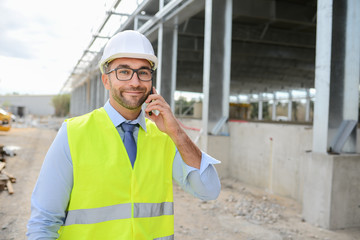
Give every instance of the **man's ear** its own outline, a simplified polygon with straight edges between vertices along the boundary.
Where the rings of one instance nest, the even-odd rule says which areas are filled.
[[[110,89],[110,85],[109,80],[110,82],[109,76],[106,74],[102,74],[102,81],[105,88],[105,89],[109,90]]]

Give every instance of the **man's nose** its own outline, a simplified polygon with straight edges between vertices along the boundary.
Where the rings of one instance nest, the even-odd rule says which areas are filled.
[[[138,76],[137,72],[134,72],[131,79],[130,78],[129,84],[134,86],[138,86],[140,84],[140,80]]]

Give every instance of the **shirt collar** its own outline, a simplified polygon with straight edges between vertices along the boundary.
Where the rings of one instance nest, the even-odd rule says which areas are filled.
[[[130,121],[125,119],[120,113],[115,110],[108,100],[105,104],[104,107],[104,108],[111,120],[115,127],[116,127],[123,123],[124,122],[126,122],[134,124],[139,124],[144,130],[146,133],[146,124],[144,112],[142,109],[138,117],[134,120]]]

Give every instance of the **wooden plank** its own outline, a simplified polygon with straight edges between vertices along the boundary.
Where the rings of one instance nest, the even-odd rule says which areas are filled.
[[[2,173],[0,173],[0,181],[5,181],[9,180],[9,177],[6,175]]]
[[[0,171],[4,168],[5,168],[6,163],[4,162],[0,162]]]
[[[8,180],[7,183],[7,189],[9,193],[9,194],[13,194],[14,192],[14,190],[12,184],[10,180]]]
[[[5,189],[5,188],[7,180],[0,180],[0,191],[6,190]]]
[[[4,170],[1,172],[6,175],[10,180],[13,184],[14,183],[16,182],[16,178],[11,174],[7,172]]]

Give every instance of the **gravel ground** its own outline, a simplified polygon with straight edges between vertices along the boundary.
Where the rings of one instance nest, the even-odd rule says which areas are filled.
[[[196,199],[183,191],[176,185],[174,185],[175,213],[175,239],[192,240],[202,239],[215,240],[232,239],[257,240],[264,239],[269,240],[276,239],[291,240],[289,239],[350,240],[360,239],[360,228],[337,231],[329,231],[313,226],[302,220],[301,215],[301,205],[293,200],[266,193],[266,192],[231,179],[222,179],[222,192],[217,200],[207,202]],[[11,196],[6,192],[0,192],[0,240],[25,239],[26,226],[30,213],[30,197],[47,150],[56,134],[57,123],[53,120],[50,124],[46,121],[41,125],[38,120],[36,127],[27,127],[27,125],[17,125],[8,132],[0,132],[0,144],[7,146],[20,146],[16,156],[7,158],[6,170],[17,178],[17,182],[13,185],[15,193]]]

